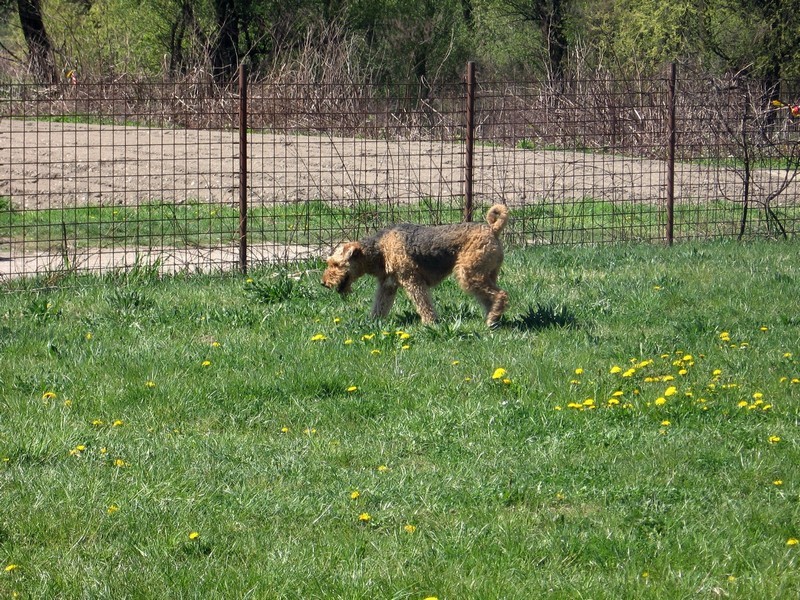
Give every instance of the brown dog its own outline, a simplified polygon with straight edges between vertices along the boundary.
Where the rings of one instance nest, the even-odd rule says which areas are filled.
[[[399,286],[403,287],[425,324],[436,321],[436,313],[431,300],[430,288],[438,284],[452,272],[462,289],[476,297],[484,309],[487,326],[495,326],[505,310],[509,295],[497,286],[497,279],[503,259],[503,248],[498,236],[508,220],[508,208],[499,204],[490,208],[486,216],[487,224],[467,223],[436,226],[401,224],[384,229],[361,241],[343,243],[327,260],[327,267],[322,278],[322,284],[344,295],[349,293],[353,281],[366,274],[374,275],[379,281],[371,313],[373,317],[386,317],[393,304]]]

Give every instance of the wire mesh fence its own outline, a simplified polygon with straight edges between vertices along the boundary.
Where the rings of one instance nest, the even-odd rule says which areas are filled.
[[[435,224],[482,217],[484,209],[498,201],[510,206],[513,218],[505,237],[511,245],[643,242],[754,236],[795,237],[798,232],[798,192],[795,179],[800,166],[799,112],[789,83],[769,90],[754,80],[718,80],[683,73],[643,81],[596,77],[558,83],[467,81],[433,89],[419,85],[304,84],[257,82],[223,89],[209,82],[118,82],[106,84],[71,82],[56,86],[8,85],[0,87],[0,159],[6,174],[0,181],[0,282],[27,275],[57,276],[82,271],[105,272],[147,267],[167,272],[240,269],[266,262],[287,262],[323,256],[337,243],[403,220]]]

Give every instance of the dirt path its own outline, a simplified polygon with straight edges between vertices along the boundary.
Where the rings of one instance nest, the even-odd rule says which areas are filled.
[[[179,202],[189,199],[207,202],[235,202],[238,198],[238,132],[154,129],[2,119],[0,123],[0,167],[9,175],[0,179],[0,196],[10,197],[16,208],[34,209],[89,204],[133,204],[154,199]],[[446,198],[463,194],[464,144],[426,141],[392,141],[321,136],[250,134],[248,187],[252,204],[320,199],[333,202],[360,199],[387,199],[418,202],[420,198]],[[657,201],[662,195],[667,168],[665,162],[576,151],[536,151],[478,145],[474,155],[476,196],[489,197],[514,205],[540,198],[565,199],[587,196],[612,200]],[[677,166],[676,189],[694,190],[693,196],[700,197],[699,180],[713,180],[713,186],[725,189],[736,183],[732,173],[708,178],[709,171],[695,165]]]

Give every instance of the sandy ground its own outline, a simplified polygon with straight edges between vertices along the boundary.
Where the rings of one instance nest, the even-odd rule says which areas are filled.
[[[0,194],[10,199],[15,209],[40,209],[89,204],[133,205],[154,200],[175,202],[194,201],[238,205],[239,132],[153,129],[1,119],[0,128]],[[463,194],[464,144],[432,141],[391,141],[307,135],[250,134],[248,149],[248,202],[252,205],[321,199],[327,202],[351,203],[360,199],[378,202],[419,202],[421,198],[450,200]],[[475,155],[474,189],[476,201],[483,204],[502,201],[511,206],[589,197],[617,201],[656,203],[665,201],[666,162],[579,151],[533,151],[478,144]],[[736,198],[740,186],[736,173],[678,164],[674,189],[678,199]],[[63,256],[29,255],[0,234],[0,279],[64,265]],[[73,261],[92,269],[128,267],[130,260],[142,260],[143,253],[132,249],[118,253],[87,251]],[[147,251],[155,259],[164,252],[177,270],[198,261],[228,264],[227,254],[236,250],[221,248],[204,251],[218,254],[206,259],[187,249],[168,248]],[[313,248],[263,248],[262,255],[277,259],[313,255]],[[781,173],[759,170],[754,176],[765,191],[780,185]],[[797,190],[792,187],[785,196],[795,199]]]

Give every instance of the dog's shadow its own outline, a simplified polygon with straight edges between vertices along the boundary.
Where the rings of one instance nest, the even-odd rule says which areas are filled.
[[[528,306],[527,311],[516,316],[510,320],[501,322],[501,326],[520,331],[538,331],[550,328],[575,328],[579,326],[578,321],[574,313],[564,304],[544,305],[538,304]]]
[[[525,312],[512,316],[506,314],[494,329],[509,329],[519,331],[539,331],[551,328],[579,328],[579,323],[573,312],[566,305],[560,304],[544,305],[538,304],[529,306]],[[442,307],[442,314],[447,316],[436,324],[431,326],[433,328],[445,326],[454,327],[472,320],[481,318],[479,309],[470,310],[463,305]],[[395,322],[399,326],[410,326],[421,323],[419,317],[414,310],[404,310],[397,315]]]

